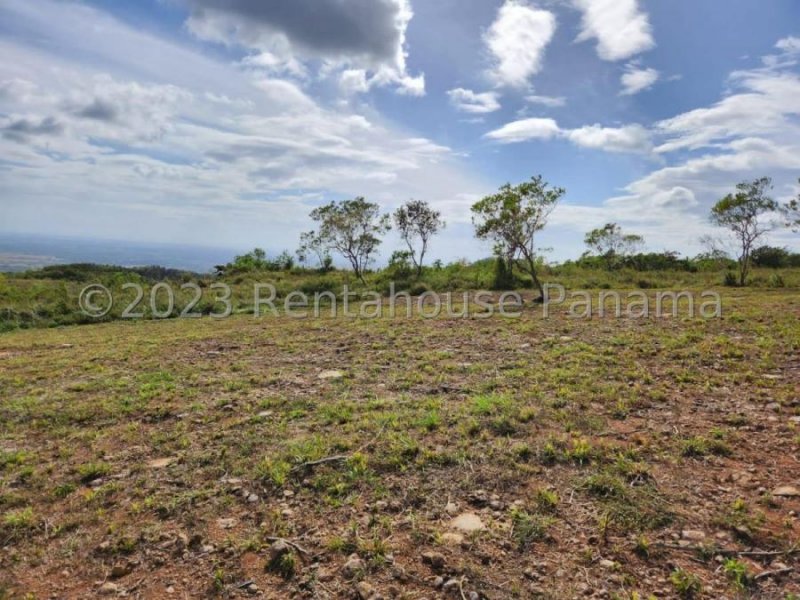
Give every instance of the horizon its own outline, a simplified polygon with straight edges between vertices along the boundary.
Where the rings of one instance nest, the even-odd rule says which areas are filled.
[[[742,0],[726,3],[724,29],[714,1],[676,2],[667,7],[629,0],[604,16],[595,0],[569,2],[506,0],[455,9],[445,0],[428,3],[391,0],[372,10],[350,13],[347,4],[326,5],[328,23],[240,0],[222,6],[209,0],[149,1],[131,5],[114,0],[71,2],[9,0],[0,7],[0,44],[7,58],[0,67],[0,199],[4,207],[4,228],[17,232],[142,244],[174,243],[209,248],[297,249],[299,235],[310,227],[309,211],[325,202],[363,195],[389,213],[411,197],[428,201],[449,224],[431,246],[431,259],[474,259],[489,255],[492,248],[474,238],[469,206],[506,182],[519,183],[537,174],[568,191],[539,241],[558,262],[582,254],[584,233],[611,221],[644,238],[649,251],[676,250],[689,257],[702,251],[698,238],[715,231],[707,218],[711,205],[742,181],[770,175],[778,202],[798,196],[800,122],[795,100],[800,94],[798,6],[788,0],[778,0],[765,9]],[[787,231],[772,234],[769,244],[799,250],[798,238]],[[391,233],[380,249],[382,263],[401,242]],[[448,35],[447,53],[438,51],[442,35]]]

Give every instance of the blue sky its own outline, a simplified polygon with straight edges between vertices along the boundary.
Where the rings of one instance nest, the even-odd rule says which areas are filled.
[[[299,233],[309,228],[308,212],[323,201],[363,195],[391,210],[410,197],[425,199],[442,211],[450,226],[431,251],[440,258],[480,257],[491,250],[472,238],[469,205],[507,181],[518,182],[538,173],[568,192],[540,241],[554,260],[580,255],[585,231],[611,221],[644,236],[650,249],[700,252],[699,237],[714,232],[706,220],[710,205],[743,179],[772,175],[778,200],[797,196],[800,173],[800,6],[794,1],[709,0],[472,0],[166,0],[74,2],[5,0],[0,9],[0,198],[2,231],[236,247],[296,248]],[[776,233],[771,242],[800,249],[796,234]],[[391,237],[383,247],[387,255],[398,243]]]

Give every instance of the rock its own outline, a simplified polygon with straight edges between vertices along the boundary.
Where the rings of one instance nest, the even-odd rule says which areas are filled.
[[[133,570],[133,566],[129,563],[121,563],[113,566],[111,570],[110,577],[113,579],[118,579],[126,576],[130,574]]]
[[[232,518],[219,518],[216,522],[217,526],[222,529],[232,529],[236,524],[236,519]]]
[[[273,411],[262,411],[257,414],[257,417],[262,418],[268,418],[272,416],[273,415]]]
[[[443,544],[449,546],[460,546],[464,541],[464,536],[458,533],[449,532],[442,534],[441,539]]]
[[[109,582],[105,582],[107,583],[102,584],[98,590],[99,595],[113,595],[118,594],[119,588],[116,584]]]
[[[259,496],[253,493],[252,493],[247,497],[247,501],[250,503],[257,503],[259,500]]]
[[[356,554],[352,554],[342,567],[342,573],[345,578],[352,579],[365,571],[365,562]]]
[[[474,505],[479,507],[484,506],[488,503],[489,499],[488,493],[484,490],[476,490],[469,495],[469,499],[470,503]]]
[[[367,600],[372,597],[375,592],[374,588],[371,585],[364,581],[362,581],[356,586],[356,590],[360,599],[361,600]]]
[[[705,540],[706,536],[704,532],[696,530],[683,530],[681,534],[682,539],[692,541],[700,541]]]
[[[433,581],[433,586],[436,590],[440,588],[444,585],[444,581],[443,577],[439,576],[437,576]]]
[[[463,513],[451,521],[450,527],[466,533],[471,533],[485,529],[485,527],[479,516],[473,513]]]
[[[166,457],[164,458],[160,458],[149,461],[148,464],[149,468],[158,469],[164,468],[170,465],[176,461],[176,458],[170,457]]]
[[[766,409],[770,410],[774,412],[780,412],[781,410],[781,406],[778,402],[773,402],[766,405]]]
[[[477,592],[473,591],[471,591],[467,594],[467,598],[470,600],[480,600],[480,596]]]
[[[164,590],[169,594],[173,594],[175,593],[175,589],[173,586],[169,586]]]
[[[454,503],[449,501],[446,505],[444,509],[447,514],[451,516],[455,516],[458,512],[458,506]]]
[[[772,496],[785,497],[796,497],[800,496],[800,489],[792,486],[781,486],[777,488],[772,492]]]
[[[277,540],[270,546],[269,551],[269,559],[270,563],[274,563],[276,561],[284,555],[291,552],[291,547],[286,541],[282,540]]]
[[[338,380],[344,378],[344,372],[337,370],[327,370],[322,372],[318,375],[318,379],[323,380]]]
[[[617,566],[615,562],[607,559],[604,559],[599,562],[600,566],[607,569],[613,569]]]
[[[425,552],[421,555],[422,562],[431,566],[434,570],[439,571],[443,569],[445,565],[446,561],[444,556],[441,553],[429,551]]]
[[[458,580],[454,579],[450,579],[445,582],[442,588],[443,592],[448,593],[454,593],[460,589],[460,584]]]

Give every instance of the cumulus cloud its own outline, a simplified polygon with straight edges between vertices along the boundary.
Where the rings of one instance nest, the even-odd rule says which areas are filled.
[[[449,98],[452,104],[460,111],[475,114],[481,114],[490,113],[498,110],[502,107],[499,102],[498,94],[494,92],[477,93],[471,90],[462,88],[456,88],[447,92]]]
[[[652,148],[652,144],[650,132],[642,126],[637,124],[628,125],[618,128],[606,127],[597,124],[564,131],[565,137],[580,147],[602,150],[610,152],[633,153],[648,153]]]
[[[486,137],[506,144],[523,142],[533,140],[549,140],[557,137],[566,139],[580,147],[622,153],[646,153],[652,149],[651,135],[647,129],[638,124],[628,125],[618,128],[603,127],[599,125],[586,126],[574,129],[562,129],[555,120],[547,118],[528,118],[509,123],[498,129],[487,133]]]
[[[342,65],[349,69],[363,69],[377,74],[370,81],[371,85],[395,84],[402,93],[421,95],[420,86],[424,86],[424,78],[409,76],[406,69],[406,30],[413,14],[409,0],[269,0],[185,0],[192,12],[186,24],[191,32],[202,39],[240,45],[259,52],[243,61],[246,66],[264,68],[276,73],[284,73],[301,77],[306,76],[306,67],[302,62],[315,61],[323,63],[326,71],[332,70],[330,65]]]
[[[513,87],[526,87],[530,78],[541,70],[544,53],[556,30],[557,24],[555,15],[549,11],[540,9],[524,0],[506,0],[498,11],[496,18],[484,36],[484,41],[495,62],[491,75],[492,79],[499,85],[505,85]]]
[[[621,77],[621,81],[623,88],[620,95],[635,95],[652,87],[658,80],[660,76],[659,72],[652,68],[641,68],[633,64],[626,65],[626,71]]]
[[[525,102],[532,104],[537,104],[552,108],[565,106],[566,102],[566,98],[540,95],[529,95],[525,97]]]
[[[0,197],[6,221],[16,228],[110,237],[159,238],[237,245],[256,243],[267,231],[273,247],[292,247],[299,232],[306,228],[308,211],[328,197],[364,196],[391,209],[399,198],[426,196],[433,204],[463,194],[490,191],[448,147],[396,127],[367,106],[363,114],[344,104],[323,105],[303,91],[299,83],[258,70],[249,70],[129,26],[92,7],[41,0],[35,7],[24,0],[9,0],[0,4],[0,21],[14,23],[22,19],[34,38],[59,40],[44,49],[0,37],[0,130],[0,153],[7,162],[0,172]],[[388,77],[379,70],[369,75]]]
[[[547,118],[528,118],[509,123],[500,128],[487,133],[485,137],[498,141],[505,144],[522,142],[532,140],[549,140],[561,134],[561,130],[555,120]]]
[[[52,116],[48,116],[39,120],[35,120],[24,118],[13,120],[0,127],[3,137],[18,142],[25,142],[32,136],[47,136],[60,135],[64,130],[64,125]]]
[[[654,47],[655,43],[647,14],[641,11],[637,0],[573,0],[574,6],[583,13],[582,30],[577,39],[578,42],[596,39],[598,56],[603,60],[612,61],[624,60]]]

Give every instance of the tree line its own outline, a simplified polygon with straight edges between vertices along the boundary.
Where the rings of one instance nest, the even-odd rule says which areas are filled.
[[[316,260],[321,271],[330,271],[333,265],[333,253],[346,259],[356,277],[365,284],[365,273],[376,257],[383,236],[395,227],[408,249],[395,252],[389,264],[411,261],[417,278],[421,276],[431,240],[447,226],[440,213],[423,200],[409,200],[391,215],[382,213],[378,205],[359,197],[352,199],[332,202],[314,209],[309,215],[317,227],[302,234],[296,256],[303,265]],[[542,298],[545,294],[539,271],[543,264],[542,250],[536,247],[537,236],[546,227],[550,215],[566,192],[564,188],[551,186],[539,175],[517,185],[505,184],[497,192],[478,201],[470,209],[477,239],[492,242],[498,267],[509,281],[513,281],[515,267],[528,276]],[[736,250],[737,284],[746,286],[751,267],[760,262],[779,261],[783,249],[759,245],[769,233],[783,226],[800,233],[800,196],[783,206],[771,197],[772,181],[766,176],[751,182],[738,183],[735,191],[720,199],[711,209],[709,221],[728,232]],[[588,249],[581,261],[595,260],[608,270],[631,265],[635,256],[640,262],[674,264],[679,260],[677,253],[640,254],[645,238],[624,231],[615,222],[587,232],[584,241]],[[294,266],[294,259],[287,251],[271,261],[262,250],[256,250],[238,257],[231,264],[217,267],[218,273],[255,269],[288,270]],[[708,258],[722,258],[728,256],[719,247],[719,240],[707,238],[702,241],[709,247]]]

